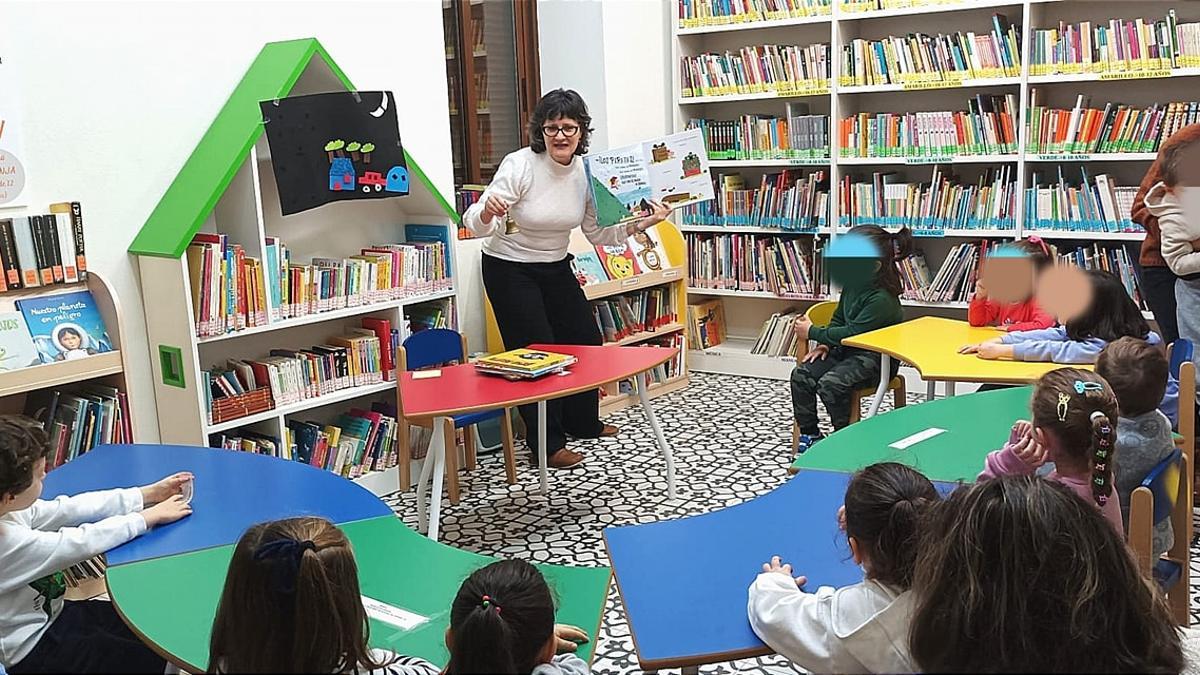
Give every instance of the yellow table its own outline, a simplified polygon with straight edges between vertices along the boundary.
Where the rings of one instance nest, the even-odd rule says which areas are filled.
[[[958,350],[965,345],[987,341],[1001,335],[1000,329],[985,327],[971,327],[967,322],[935,317],[922,317],[910,321],[843,339],[843,345],[878,352],[882,355],[881,378],[867,416],[875,416],[887,390],[892,357],[916,367],[927,384],[930,399],[934,382],[945,382],[950,393],[955,382],[1026,384],[1036,380],[1045,373],[1064,366],[1056,363],[982,359],[973,354],[959,354]],[[1092,365],[1072,365],[1079,368],[1092,369]]]

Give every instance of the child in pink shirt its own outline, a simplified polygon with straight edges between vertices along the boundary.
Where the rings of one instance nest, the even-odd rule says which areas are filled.
[[[1031,403],[1033,421],[1018,421],[1013,427],[1008,441],[1003,448],[989,454],[978,481],[1004,475],[1032,475],[1046,462],[1054,462],[1054,469],[1046,478],[1064,485],[1090,503],[1094,503],[1119,534],[1124,534],[1119,501],[1113,489],[1113,466],[1118,405],[1114,392],[1103,378],[1090,371],[1071,368],[1062,368],[1045,374],[1037,381]]]

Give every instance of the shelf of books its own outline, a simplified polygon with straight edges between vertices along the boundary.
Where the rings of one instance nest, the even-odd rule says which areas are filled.
[[[408,194],[387,199],[350,199],[283,215],[273,159],[258,109],[258,100],[354,89],[314,39],[268,44],[130,248],[138,257],[163,442],[228,448],[278,456],[308,463],[354,479],[378,494],[395,491],[399,486],[394,353],[410,333],[432,327],[457,328],[455,269],[456,215],[407,152]],[[423,447],[413,447],[413,457],[424,457]]]
[[[572,266],[592,309],[594,319],[605,344],[659,346],[679,349],[679,357],[649,372],[650,396],[657,396],[685,387],[688,381],[686,359],[685,330],[688,276],[684,237],[673,223],[664,222],[630,238],[620,246],[592,246],[578,229],[573,231],[569,249],[573,257]],[[604,415],[637,402],[636,391],[630,381],[605,386],[602,390],[600,412]],[[491,354],[505,350],[489,304],[487,310],[488,350]]]
[[[813,302],[836,297],[819,270],[823,244],[859,223],[913,230],[918,253],[901,264],[906,314],[964,317],[981,257],[998,244],[1037,234],[1065,260],[1118,273],[1139,305],[1145,306],[1132,263],[1144,234],[1129,216],[1137,187],[1164,139],[1186,124],[1200,122],[1200,97],[1186,93],[1200,74],[1200,3],[1164,0],[1125,3],[1053,0],[749,0],[739,3],[679,0],[672,52],[675,130],[700,128],[705,135],[716,199],[682,209],[677,216],[688,247],[689,369],[784,378],[794,363],[784,329]]]

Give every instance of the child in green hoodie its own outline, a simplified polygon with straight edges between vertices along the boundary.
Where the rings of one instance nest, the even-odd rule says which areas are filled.
[[[831,280],[841,287],[840,300],[828,326],[816,327],[804,316],[795,323],[797,338],[818,343],[791,372],[790,383],[794,417],[801,435],[810,444],[823,438],[818,426],[817,398],[824,403],[836,430],[849,425],[852,392],[879,382],[881,359],[878,353],[841,346],[842,339],[902,322],[903,316],[899,298],[902,288],[895,262],[911,255],[913,244],[911,232],[906,228],[893,234],[875,225],[862,225],[839,237],[826,250],[825,257]],[[892,376],[898,368],[898,363],[893,362]]]

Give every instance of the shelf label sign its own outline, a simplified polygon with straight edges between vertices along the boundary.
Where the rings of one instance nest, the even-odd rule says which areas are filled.
[[[1100,73],[1099,80],[1120,80],[1143,79],[1168,78],[1172,76],[1172,71],[1168,69],[1156,69],[1154,70],[1140,70],[1117,72],[1112,72]]]
[[[22,100],[20,83],[15,63],[5,53],[0,53],[0,209],[24,206],[29,192],[26,164],[27,157],[23,150],[21,137],[22,125],[21,118]]]
[[[904,163],[907,165],[919,165],[936,164],[951,163],[954,158],[950,156],[931,156],[929,157],[906,157]]]

